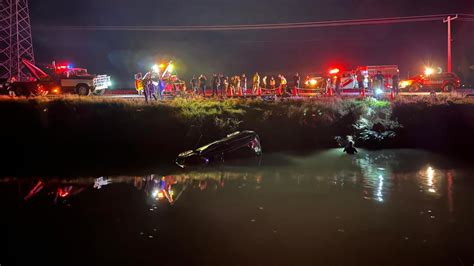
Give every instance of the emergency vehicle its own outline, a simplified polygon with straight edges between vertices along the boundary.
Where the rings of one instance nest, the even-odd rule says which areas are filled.
[[[106,89],[108,89],[111,84],[111,80],[110,76],[104,75],[93,75],[88,73],[87,69],[81,68],[75,68],[68,64],[56,64],[54,61],[51,67],[49,68],[53,70],[52,76],[54,80],[58,82],[58,84],[61,88],[61,91],[65,93],[75,93],[81,95],[88,95],[93,92],[96,95],[103,95]]]
[[[328,81],[328,77],[321,73],[317,73],[309,76],[305,79],[304,84],[304,89],[300,89],[299,94],[320,93],[326,93],[327,91]]]
[[[340,90],[342,94],[351,94],[353,93],[360,94],[362,88],[359,88],[358,79],[358,75],[362,75],[363,79],[364,89],[369,93],[373,93],[378,92],[378,94],[390,92],[392,88],[393,76],[395,75],[399,75],[399,69],[397,65],[377,65],[373,66],[359,66],[352,70],[348,70],[342,71],[337,68],[331,69],[328,73],[330,78],[330,82],[329,87],[333,90],[335,90],[337,77],[341,78]],[[375,77],[379,72],[383,75],[384,79],[383,87],[376,88],[374,82]]]
[[[27,80],[16,80],[14,77],[9,80],[7,87],[9,94],[20,96],[43,96],[49,94],[74,93],[81,95],[89,95],[91,92],[98,95],[103,94],[105,90],[111,85],[110,76],[102,75],[97,76],[88,74],[86,69],[74,68],[67,65],[57,65],[53,62],[52,66],[48,66],[47,69],[52,71],[51,74],[48,74],[28,60],[24,59],[23,58],[22,63],[29,71],[31,75]]]
[[[356,74],[359,73],[364,77],[364,87],[371,91],[375,93],[377,89],[379,89],[378,93],[385,93],[389,92],[393,87],[393,76],[399,75],[399,67],[396,65],[376,65],[374,66],[359,66],[355,71]],[[379,72],[384,76],[384,83],[382,88],[375,88],[374,84],[375,77]],[[357,79],[355,82],[357,83]]]
[[[461,87],[461,82],[459,78],[456,74],[452,73],[436,73],[432,74],[424,74],[416,76],[400,82],[400,91],[405,92],[450,92]]]
[[[176,70],[172,61],[171,61],[166,64],[154,65],[151,69],[151,71],[147,72],[143,77],[141,73],[135,74],[135,88],[139,93],[145,89],[145,86],[149,86],[151,84],[146,84],[146,80],[149,80],[155,87],[156,91],[158,91],[160,86],[163,86],[162,95],[160,95],[164,98],[173,98],[177,96],[186,94],[186,86],[185,82],[179,79]]]

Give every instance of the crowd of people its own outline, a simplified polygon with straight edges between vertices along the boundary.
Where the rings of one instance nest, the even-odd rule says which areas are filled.
[[[245,74],[240,75],[228,76],[221,74],[213,74],[209,80],[205,75],[202,74],[198,76],[195,74],[189,83],[191,86],[192,92],[196,95],[201,95],[208,96],[207,90],[209,89],[213,92],[209,95],[213,97],[218,96],[224,97],[225,96],[233,96],[240,95],[238,96],[257,95],[259,89],[264,90],[277,90],[281,93],[287,92],[288,86],[288,82],[284,75],[280,74],[276,77],[272,76],[261,76],[256,72],[250,80]],[[299,87],[300,85],[300,78],[298,73],[293,77],[294,86]]]
[[[293,95],[302,89],[309,89],[311,78],[308,76],[302,80],[298,72],[293,76],[290,82],[284,75],[280,74],[273,76],[261,75],[257,72],[249,79],[246,74],[239,75],[227,76],[223,74],[214,74],[209,78],[203,74],[199,75],[194,75],[187,86],[185,82],[181,81],[174,76],[171,76],[167,79],[157,78],[151,71],[142,76],[139,74],[135,75],[136,87],[140,94],[144,95],[146,101],[162,99],[166,91],[170,91],[175,95],[179,93],[190,95],[209,97],[214,97],[255,96],[267,94],[271,94],[279,96],[286,95]],[[361,90],[375,90],[380,89],[385,90],[388,81],[386,76],[379,71],[371,78],[363,75],[360,71],[350,74],[349,79],[354,80],[354,88]],[[319,77],[318,85],[318,89],[325,93],[333,93],[340,95],[344,88],[343,77],[346,81],[348,77],[339,74],[334,76]],[[398,75],[393,75],[390,79],[392,91],[397,94],[400,80]]]

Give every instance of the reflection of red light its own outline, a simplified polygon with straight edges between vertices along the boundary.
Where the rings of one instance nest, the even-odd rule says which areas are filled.
[[[70,193],[66,191],[61,188],[58,188],[58,189],[57,193],[59,197],[64,198],[68,196],[69,194]]]
[[[340,69],[338,68],[333,68],[335,69],[331,69],[329,72],[329,74],[334,75],[334,74],[338,74],[340,71]]]

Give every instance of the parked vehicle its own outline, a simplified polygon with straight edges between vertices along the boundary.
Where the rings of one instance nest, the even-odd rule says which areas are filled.
[[[461,82],[459,78],[456,74],[452,73],[436,73],[428,75],[419,75],[406,80],[400,81],[400,90],[403,92],[451,92],[461,87]]]
[[[48,69],[52,70],[52,74],[48,74],[28,60],[23,59],[22,63],[29,71],[32,76],[25,80],[17,80],[11,77],[7,90],[17,96],[40,96],[50,94],[72,93],[82,95],[84,96],[92,93],[100,95],[104,93],[105,91],[111,84],[110,76],[100,75],[99,76],[88,74],[86,69],[75,68],[65,65],[56,65],[54,62]]]

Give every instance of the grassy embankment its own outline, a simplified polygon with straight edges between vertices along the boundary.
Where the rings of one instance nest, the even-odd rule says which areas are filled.
[[[428,98],[404,99],[391,103],[371,100],[339,99],[326,99],[272,102],[256,100],[190,100],[178,99],[171,102],[146,104],[141,100],[130,101],[95,98],[66,97],[61,99],[0,99],[0,115],[3,126],[1,131],[3,164],[10,169],[19,170],[35,164],[43,165],[47,162],[66,169],[70,166],[85,165],[99,168],[113,165],[125,168],[149,164],[159,161],[171,161],[178,152],[196,147],[201,136],[200,144],[222,137],[236,130],[245,129],[254,130],[260,135],[264,151],[307,151],[337,146],[335,136],[353,136],[359,146],[371,148],[396,148],[415,147],[450,152],[460,149],[467,151],[474,148],[474,101],[445,98],[435,100]]]

